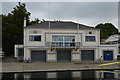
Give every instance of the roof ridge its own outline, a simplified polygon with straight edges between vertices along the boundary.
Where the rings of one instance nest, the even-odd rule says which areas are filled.
[[[50,21],[51,23],[51,29],[77,29],[77,24],[79,24],[80,29],[95,29],[97,28],[95,28],[91,26],[89,26],[82,24],[71,21]],[[48,29],[49,23],[49,21],[45,21],[40,23],[39,23],[27,26],[25,27],[28,28],[41,28]],[[97,29],[97,30],[98,30],[99,29]]]

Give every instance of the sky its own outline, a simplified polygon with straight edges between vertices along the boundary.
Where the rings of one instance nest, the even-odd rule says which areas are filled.
[[[56,20],[67,21],[80,22],[78,23],[82,24],[95,27],[97,24],[104,23],[111,23],[116,26],[117,29],[118,27],[118,2],[25,2],[27,11],[31,13],[30,20],[34,20],[36,18],[48,20]],[[13,9],[18,3],[16,2],[2,2],[2,14],[6,14],[10,13]]]

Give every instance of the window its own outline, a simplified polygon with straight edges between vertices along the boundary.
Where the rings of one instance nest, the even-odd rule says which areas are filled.
[[[85,41],[95,42],[95,36],[86,36],[85,39]]]
[[[91,30],[89,33],[90,34],[92,34]]]
[[[73,36],[64,36],[64,41],[70,41],[68,42],[75,41],[75,37]]]
[[[75,41],[75,36],[53,36],[53,41],[54,41],[57,42],[55,41],[62,42],[70,42]]]
[[[18,56],[24,56],[24,55],[23,52],[24,54],[23,50],[24,52],[23,48],[17,48],[18,52]]]
[[[29,37],[29,41],[41,41],[41,35],[30,35]]]
[[[57,41],[62,42],[63,40],[63,36],[53,36],[53,41]]]
[[[64,47],[62,46],[66,47],[75,46],[75,36],[52,36],[53,43],[52,46],[55,46]]]

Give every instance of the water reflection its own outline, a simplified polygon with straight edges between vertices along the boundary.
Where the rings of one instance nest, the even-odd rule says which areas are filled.
[[[94,80],[120,80],[120,73],[119,73],[120,71],[119,70],[116,70],[112,71],[66,71],[52,72],[43,72],[29,73],[18,73],[4,74],[2,76],[2,80],[10,79],[11,80],[29,80],[40,79],[44,80],[42,79],[47,80],[45,79],[49,80],[50,79],[54,80],[58,79],[56,80],[62,80],[60,79],[65,78],[67,80],[87,80],[85,79]]]

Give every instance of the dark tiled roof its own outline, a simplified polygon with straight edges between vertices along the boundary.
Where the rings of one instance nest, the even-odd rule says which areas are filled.
[[[71,22],[57,21],[50,21],[50,29],[78,29],[77,25],[78,25],[77,23]],[[27,26],[24,28],[36,28],[45,29],[49,29],[49,21],[45,21],[37,24]],[[97,28],[87,26],[85,25],[79,24],[79,28],[80,29],[95,29]]]

